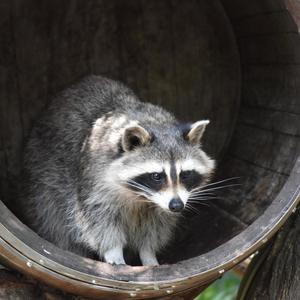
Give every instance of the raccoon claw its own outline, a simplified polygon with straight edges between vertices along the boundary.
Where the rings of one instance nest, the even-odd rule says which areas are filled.
[[[158,261],[154,252],[147,248],[143,248],[141,249],[140,250],[140,258],[143,266],[155,266],[159,265]]]
[[[122,247],[117,247],[107,251],[104,255],[104,261],[112,265],[126,265],[126,263],[123,256],[123,252]]]
[[[124,263],[112,263],[113,266],[125,266],[128,264]]]
[[[152,259],[150,260],[146,260],[142,261],[143,266],[158,266],[159,264],[157,260],[156,259]]]
[[[122,260],[119,261],[106,261],[106,263],[108,263],[114,266],[118,266],[116,265],[120,266],[124,266],[127,265],[123,259],[123,262],[120,261]]]

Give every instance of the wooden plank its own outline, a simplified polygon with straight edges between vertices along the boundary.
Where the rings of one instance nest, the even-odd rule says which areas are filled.
[[[240,80],[239,65],[239,57],[232,33],[230,25],[220,5],[216,1],[212,1],[209,6],[205,1],[189,1],[194,5],[188,5],[182,6],[181,1],[173,1],[172,14],[174,49],[174,53],[176,64],[177,95],[178,99],[176,104],[180,119],[196,120],[202,118],[207,118],[211,119],[212,123],[209,127],[203,144],[207,145],[206,150],[214,156],[218,156],[231,134],[232,128],[232,121],[235,117],[239,99],[239,84]],[[181,20],[190,20],[183,25]],[[218,82],[218,89],[215,88],[215,82]],[[227,111],[223,115],[225,106]]]
[[[172,24],[171,22],[172,12],[170,8],[172,5],[172,1],[154,1],[142,0],[142,8],[144,47],[144,56],[147,63],[146,69],[147,73],[147,80],[148,88],[146,100],[162,106],[176,114],[178,113],[177,104],[178,99],[177,94],[176,69],[176,63],[174,55],[174,43],[172,31]]]
[[[248,107],[244,105],[240,108],[239,119],[242,124],[255,127],[288,135],[300,137],[300,114],[271,110],[267,108],[257,107]]]
[[[143,31],[143,22],[142,5],[141,1],[130,0],[128,1],[116,1],[115,11],[116,17],[119,48],[120,70],[120,79],[133,89],[138,95],[144,99],[147,98],[148,87],[147,86],[147,65],[148,63],[144,53],[145,45]]]
[[[171,264],[197,256],[208,252],[216,248],[235,236],[248,227],[248,225],[246,224],[226,209],[216,206],[213,199],[213,201],[205,201],[205,205],[203,204],[193,205],[193,211],[188,211],[184,214],[184,218],[181,223],[176,232],[174,241],[165,250],[160,258],[162,264]],[[193,230],[198,227],[201,231],[201,238],[199,238],[199,231]],[[203,228],[207,228],[206,229],[202,231]]]
[[[266,66],[247,66],[244,70],[243,74],[242,97],[242,102],[249,106],[255,106],[293,113],[300,113],[299,101],[300,93],[300,66],[290,65],[270,65]]]
[[[98,73],[102,65],[107,75],[116,74],[116,70],[119,66],[119,78],[130,86],[142,99],[155,103],[161,104],[166,108],[174,112],[179,119],[193,121],[203,118],[211,118],[214,128],[207,131],[205,144],[209,152],[217,156],[231,135],[234,117],[239,99],[239,57],[230,26],[220,5],[215,1],[209,4],[203,1],[191,1],[183,3],[177,0],[166,2],[150,1],[138,1],[114,2],[115,5],[103,6],[103,2],[95,11],[100,15],[101,22],[97,25],[95,16],[91,32],[96,32],[96,36],[92,43],[95,49],[89,53],[91,68]],[[105,52],[106,47],[113,50],[102,57],[99,53]],[[219,82],[219,88],[215,89],[211,82]],[[108,61],[112,61],[112,70],[108,68]],[[111,46],[106,46],[106,40],[111,41]],[[101,25],[105,28],[94,29]],[[224,114],[223,106],[228,109]],[[106,14],[113,14],[113,18]],[[112,23],[109,30],[109,23]],[[118,45],[118,54],[116,49]]]
[[[280,0],[255,0],[251,1],[231,0],[221,0],[227,13],[231,19],[241,19],[250,18],[257,15],[266,15],[275,11],[281,11],[285,9],[284,3]]]
[[[0,7],[0,63],[0,148],[0,168],[1,188],[0,197],[5,201],[7,201],[8,196],[11,185],[18,175],[20,168],[20,153],[22,145],[23,132],[20,114],[20,101],[18,91],[19,78],[16,70],[15,51],[15,41],[13,31],[13,23],[11,2],[1,2]]]
[[[24,127],[24,131],[27,133],[33,121],[47,102],[49,95],[54,94],[63,87],[71,82],[87,73],[88,67],[86,60],[86,52],[87,44],[85,26],[86,21],[85,17],[87,13],[80,1],[65,2],[57,1],[14,1],[14,31],[17,66],[17,70],[19,78],[19,91],[22,104],[22,116]]]
[[[268,207],[282,187],[286,180],[287,176],[282,174],[277,173],[244,160],[235,157],[230,154],[228,154],[219,167],[220,171],[218,175],[220,179],[235,177],[240,177],[236,180],[234,180],[230,183],[237,183],[241,185],[238,186],[222,190],[217,193],[222,199],[218,200],[216,203],[221,207],[247,224],[251,224],[257,217],[263,214],[264,210]]]
[[[8,172],[6,164],[5,150],[0,149],[0,190],[0,199],[5,203],[7,203],[7,195],[9,194],[8,185]],[[3,144],[2,141],[0,144]]]
[[[85,2],[86,8],[86,17],[87,21],[85,37],[87,41],[86,48],[88,59],[89,69],[91,73],[96,74],[105,75],[115,79],[120,78],[121,67],[120,63],[120,53],[118,37],[118,16],[115,12],[116,6],[116,1],[109,1],[101,0],[99,1],[91,1]]]
[[[27,299],[34,300],[44,299],[51,300],[71,300],[80,299],[76,296],[68,295],[64,293],[49,287],[45,285],[43,285],[32,279],[24,276],[15,271],[2,269],[0,268],[0,300],[14,299],[23,300]]]
[[[252,162],[257,165],[283,174],[289,174],[300,152],[300,138],[295,137],[276,132],[270,131],[256,127],[246,126],[242,124],[239,124],[232,141],[232,146],[230,150],[230,154],[246,161]]]
[[[300,38],[298,33],[275,33],[271,35],[261,36],[256,36],[246,37],[239,40],[239,44],[241,56],[242,63],[246,65],[249,64],[300,64]]]
[[[283,10],[283,11],[276,12],[265,15],[257,15],[250,18],[241,19],[233,20],[232,23],[237,38],[242,38],[250,36],[268,35],[277,33],[298,32],[297,27],[290,14],[288,11]]]

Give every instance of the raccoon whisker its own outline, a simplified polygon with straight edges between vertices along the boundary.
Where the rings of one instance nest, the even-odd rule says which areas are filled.
[[[213,194],[200,193],[198,194],[190,194],[189,198],[196,197],[194,198],[203,197],[216,197],[219,195]]]
[[[188,203],[193,204],[197,204],[203,201],[207,201],[216,200],[214,199],[208,199],[202,198],[204,199],[200,199],[194,200],[195,199],[189,200],[188,199]]]
[[[241,186],[241,184],[230,184],[232,185],[227,185],[216,187],[211,188],[207,189],[199,190],[201,191],[194,193],[196,194],[208,191],[213,191],[226,188],[237,186]]]
[[[186,204],[185,209],[191,212],[195,213],[200,216],[201,214],[199,210],[198,210],[194,207],[190,205]]]
[[[126,181],[129,183],[131,183],[137,186],[139,186],[148,190],[151,191],[149,186],[145,185],[146,184],[141,184],[135,181],[130,179],[131,180]]]
[[[215,196],[217,197],[203,197],[199,198],[197,197],[193,198],[189,198],[189,199],[193,200],[197,200],[195,201],[199,200],[201,201],[202,199],[213,200],[227,200],[223,197]]]
[[[233,177],[229,178],[222,180],[210,183],[200,187],[198,187],[192,190],[192,191],[202,189],[209,186],[213,186],[221,183],[228,182],[228,181],[240,179],[242,177]]]
[[[241,178],[240,176],[234,176],[236,177],[231,177],[218,181],[212,182],[207,184],[206,186],[208,186],[221,183],[230,181],[235,180],[237,180]]]
[[[202,189],[200,190],[196,191],[192,191],[194,190],[190,191],[191,194],[196,194],[200,192],[202,193],[213,194],[213,192],[208,191],[207,193],[206,190]]]
[[[131,179],[130,179],[126,181],[137,185],[138,185],[149,188],[150,187],[145,184],[142,184],[135,181]]]
[[[127,184],[132,187],[133,187],[138,190],[138,191],[135,192],[139,193],[137,192],[139,191],[145,193],[148,195],[151,194],[149,195],[153,195],[149,192],[151,191],[148,191],[141,187],[130,184]]]
[[[195,208],[192,204],[189,204],[187,203],[189,207],[194,209],[196,211],[200,212],[199,209]],[[198,204],[208,207],[210,207],[210,205],[206,203],[198,202]]]
[[[199,193],[201,192],[196,193],[192,193],[189,195],[194,196],[199,196],[197,195],[204,196],[216,196],[216,194],[214,193],[206,193],[203,191],[204,192]]]
[[[194,191],[191,193],[196,194],[209,192],[213,192],[220,189],[236,186],[238,186],[241,184],[233,184],[229,185],[219,186],[214,187],[204,188],[203,187],[199,190],[198,191]]]
[[[152,195],[154,194],[150,191],[150,190],[145,187],[141,185],[134,184],[129,182],[127,182],[127,186],[128,185],[137,189],[147,194]]]
[[[205,200],[209,200],[220,199],[217,197],[199,197],[201,198],[197,197],[198,198],[194,197],[190,197],[188,200],[189,202],[193,202],[189,200],[196,200],[194,201],[200,200],[198,201]]]
[[[205,191],[212,191],[225,188],[233,187],[237,186],[241,186],[243,184],[229,184],[231,185],[227,185],[214,187],[207,189],[206,188],[202,190]]]
[[[193,210],[189,207],[186,207],[186,211],[187,211],[191,212],[195,214],[195,213],[199,215],[201,215],[199,213]]]
[[[195,200],[190,201],[189,199],[187,203],[192,204],[198,204],[204,202],[206,203],[207,201],[211,201],[210,202],[215,200],[217,199],[202,199],[198,200],[199,199]]]
[[[157,205],[150,200],[149,200],[146,198],[145,197],[143,194],[138,194],[137,197],[136,197],[133,199],[131,200],[134,201],[138,199],[139,199],[138,202],[139,203],[143,203],[152,204],[148,206],[150,207],[149,208],[157,207]]]
[[[153,203],[152,201],[148,200],[146,195],[144,193],[140,193],[136,191],[137,197],[132,200],[136,200],[136,199],[140,198],[139,201],[140,202],[146,202]]]
[[[219,196],[215,195],[206,195],[204,194],[194,195],[193,194],[189,196],[189,199],[193,199],[204,198],[215,198]]]

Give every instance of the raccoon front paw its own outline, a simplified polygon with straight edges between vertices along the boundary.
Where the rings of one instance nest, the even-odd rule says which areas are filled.
[[[156,257],[155,253],[151,250],[147,248],[142,248],[139,253],[141,261],[144,266],[155,266],[159,265],[159,264]]]
[[[105,262],[106,262],[113,265],[126,265],[126,263],[123,256],[123,251],[122,247],[115,247],[105,252],[104,257]]]

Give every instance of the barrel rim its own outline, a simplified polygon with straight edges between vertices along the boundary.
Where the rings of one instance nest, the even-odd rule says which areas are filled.
[[[291,173],[280,192],[263,214],[244,230],[230,240],[209,252],[171,265],[164,265],[151,267],[112,266],[105,263],[93,261],[93,265],[102,268],[102,276],[106,273],[121,274],[121,278],[117,279],[106,278],[66,266],[60,262],[49,258],[49,256],[34,250],[7,228],[14,226],[23,226],[32,236],[40,242],[45,243],[45,241],[20,222],[1,201],[0,204],[0,248],[0,256],[5,262],[23,272],[67,291],[82,293],[82,291],[94,294],[100,292],[114,292],[130,294],[134,291],[140,293],[144,292],[157,295],[172,290],[182,290],[200,283],[204,284],[222,275],[225,271],[230,269],[250,255],[255,252],[273,236],[296,208],[300,200],[300,156],[299,156]],[[53,246],[53,248],[67,258],[84,259],[87,263],[91,261]],[[13,223],[8,224],[8,216],[12,218]],[[178,265],[180,270],[178,273]]]

